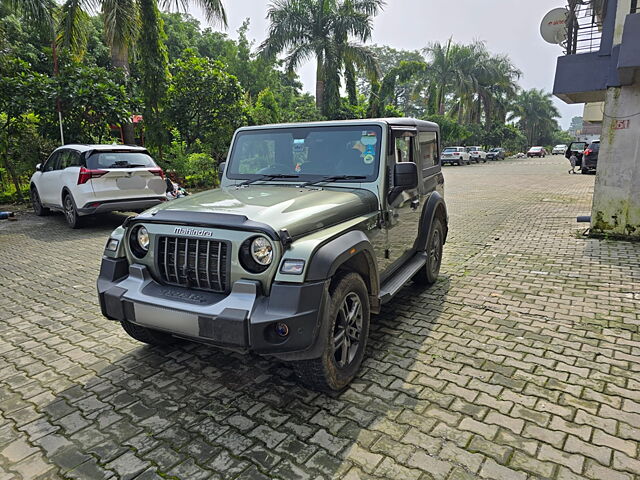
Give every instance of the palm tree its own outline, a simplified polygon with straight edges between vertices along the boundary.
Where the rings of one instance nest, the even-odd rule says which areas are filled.
[[[524,90],[518,95],[511,108],[510,120],[517,120],[520,127],[526,135],[529,146],[533,145],[547,133],[557,127],[557,123],[555,119],[560,117],[558,110],[553,104],[551,94],[538,89]]]
[[[406,82],[427,68],[426,64],[422,62],[412,61],[401,61],[399,65],[390,69],[380,82],[376,81],[372,81],[369,105],[367,116],[371,118],[375,118],[384,116],[385,107],[392,99],[397,84]]]
[[[316,57],[316,104],[325,114],[327,110],[327,99],[325,94],[328,86],[332,99],[339,93],[339,81],[342,71],[346,69],[348,82],[351,89],[351,72],[354,64],[372,70],[373,56],[364,46],[349,40],[353,36],[357,41],[365,42],[370,39],[372,32],[372,18],[384,7],[384,0],[274,0],[268,11],[267,17],[271,23],[268,37],[260,47],[262,55],[271,57],[287,51],[286,65],[291,72],[306,60]]]

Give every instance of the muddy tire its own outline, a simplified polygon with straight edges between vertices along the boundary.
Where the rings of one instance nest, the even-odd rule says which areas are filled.
[[[369,331],[370,315],[369,298],[367,288],[362,278],[357,273],[349,273],[336,279],[330,293],[328,313],[329,317],[329,327],[326,331],[322,356],[317,359],[294,362],[293,366],[296,374],[303,383],[315,390],[330,392],[338,392],[347,387],[357,374],[364,358]]]
[[[424,285],[432,285],[437,281],[441,266],[445,233],[444,226],[442,220],[436,217],[433,221],[432,227],[427,244],[426,252],[427,258],[426,263],[413,278],[414,282]]]

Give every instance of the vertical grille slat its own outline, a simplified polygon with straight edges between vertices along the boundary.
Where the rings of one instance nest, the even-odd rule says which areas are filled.
[[[228,248],[227,243],[215,240],[193,239],[179,237],[159,236],[158,274],[165,283],[221,293],[226,292],[228,279],[227,266]]]
[[[201,289],[200,276],[199,258],[200,254],[200,240],[196,240],[195,263],[194,261],[195,267],[194,265],[196,283],[198,288]]]

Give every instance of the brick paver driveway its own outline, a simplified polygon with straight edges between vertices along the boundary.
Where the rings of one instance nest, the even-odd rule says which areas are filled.
[[[575,216],[588,213],[594,176],[568,175],[564,158],[510,161],[445,169],[451,228],[441,280],[426,292],[410,285],[374,320],[367,360],[359,378],[345,393],[333,398],[298,386],[288,365],[258,357],[244,357],[189,343],[171,351],[143,346],[128,338],[117,325],[100,317],[94,284],[107,234],[123,217],[113,216],[93,223],[81,231],[69,231],[62,217],[37,218],[27,214],[17,222],[0,224],[0,310],[0,478],[304,478],[466,479],[587,478],[608,480],[640,478],[638,442],[640,436],[640,244],[581,238]]]

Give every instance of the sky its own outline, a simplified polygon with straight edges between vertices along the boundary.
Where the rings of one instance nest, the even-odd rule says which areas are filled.
[[[508,54],[514,63],[523,73],[519,83],[524,89],[537,88],[552,92],[557,57],[563,54],[560,46],[546,43],[541,37],[539,31],[542,18],[551,9],[563,6],[567,1],[558,0],[388,0],[385,10],[375,18],[372,43],[390,46],[397,49],[418,50],[435,41],[446,42],[451,36],[455,42],[466,43],[476,40],[485,41],[489,50],[494,53]],[[227,33],[236,39],[238,29],[246,17],[252,22],[248,37],[255,39],[256,46],[266,38],[269,24],[265,17],[270,0],[223,0],[227,12],[229,27]],[[568,128],[572,117],[582,115],[583,104],[569,105],[554,97],[554,101],[562,116],[560,123],[563,128]],[[309,62],[298,71],[306,91],[314,92],[315,68],[313,62]],[[199,8],[191,7],[189,13],[199,19],[203,26],[208,26]],[[213,25],[217,30],[222,27]]]

